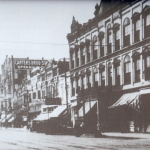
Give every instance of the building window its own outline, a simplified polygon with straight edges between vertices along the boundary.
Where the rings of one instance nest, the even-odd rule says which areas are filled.
[[[108,66],[108,86],[111,86],[112,84],[112,66],[111,62]]]
[[[120,48],[120,24],[116,23],[113,25],[114,41],[115,51],[119,50]]]
[[[100,48],[100,57],[103,57],[104,55],[104,32],[101,31],[99,34],[99,38]]]
[[[8,94],[11,94],[11,85],[8,85]]]
[[[45,96],[45,90],[43,90],[42,93],[42,97],[44,100]]]
[[[150,53],[149,55],[145,55],[145,80],[150,80]]]
[[[80,80],[78,76],[76,78],[76,88],[77,86],[76,93],[77,93],[77,95],[80,90]]]
[[[89,90],[91,87],[91,73],[89,71],[87,74],[87,84]]]
[[[149,14],[146,16],[145,23],[146,21],[145,26],[145,38],[150,37],[150,14]]]
[[[100,69],[101,81],[101,86],[102,88],[105,87],[105,67],[103,66],[102,65]]]
[[[36,93],[34,91],[33,95],[33,99],[36,99]],[[44,96],[45,96],[45,95],[44,94]]]
[[[98,87],[98,72],[95,72],[94,75],[94,87]]]
[[[98,50],[98,41],[96,36],[94,36],[93,41],[93,60],[97,59],[98,53],[97,54]]]
[[[72,91],[72,96],[75,96],[75,83],[74,79],[71,79]]]
[[[134,42],[136,42],[140,41],[140,29],[141,27],[140,22],[141,24],[140,19],[140,13],[135,12],[132,17],[133,22],[134,34]]]
[[[79,65],[80,53],[79,49],[77,49],[76,54],[76,67],[80,66]]]
[[[112,51],[112,40],[111,29],[111,25],[109,24],[107,28],[107,54],[110,54]]]
[[[130,22],[129,18],[127,18],[124,20],[123,27],[123,39],[124,47],[131,45],[130,44],[130,31],[131,33],[130,26]]]
[[[146,5],[144,9],[143,8],[143,12],[144,26],[144,37],[146,38],[150,37],[150,6]]]
[[[90,62],[90,58],[91,60],[90,55],[90,40],[86,39],[86,50],[87,58],[87,62]]]
[[[41,99],[41,94],[39,89],[38,94],[38,99]]]
[[[137,20],[134,25],[135,29],[134,27],[134,41],[136,42],[140,41],[140,28],[141,28],[140,24],[140,20]]]
[[[140,82],[140,57],[139,53],[137,53],[133,54],[134,71],[135,77],[134,80],[135,78],[135,82]]]
[[[82,65],[85,64],[85,48],[82,48],[81,52],[82,58]]]
[[[71,52],[71,68],[73,69],[74,68],[74,64],[75,56],[74,52]]]
[[[87,62],[91,61],[90,60],[90,54],[91,56],[90,51],[90,46],[87,46]]]
[[[124,60],[124,84],[130,84],[131,82],[131,69],[130,56],[126,56]]]
[[[120,30],[119,29],[115,31],[115,51],[116,51],[120,49]]]
[[[82,82],[81,88],[84,89],[85,89],[85,75],[82,75],[81,78],[81,84]]]
[[[114,67],[115,69],[115,85],[118,86],[120,85],[120,62],[118,63],[116,63]]]

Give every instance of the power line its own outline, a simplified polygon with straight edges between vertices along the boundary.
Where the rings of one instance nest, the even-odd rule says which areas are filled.
[[[19,43],[31,44],[35,44],[48,45],[57,45],[55,46],[59,45],[57,46],[62,45],[66,46],[67,45],[68,47],[68,44],[56,43],[47,43],[33,42],[29,42],[21,41],[23,42],[15,41],[0,41],[0,43],[14,43],[21,44]]]

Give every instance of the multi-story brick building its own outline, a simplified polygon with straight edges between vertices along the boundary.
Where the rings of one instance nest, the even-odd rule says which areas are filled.
[[[35,67],[37,61],[45,61],[44,59],[40,60],[31,60],[28,58],[13,58],[13,55],[10,59],[6,55],[6,59],[2,67],[1,84],[0,89],[1,87],[1,111],[3,111],[5,118],[7,113],[11,113],[11,112],[15,113],[15,118],[19,113],[19,116],[29,116],[29,121],[36,117],[41,111],[41,105],[43,105],[48,102],[49,104],[52,99],[58,101],[53,103],[57,103],[60,105],[61,103],[66,104],[66,95],[62,94],[62,89],[64,93],[67,90],[68,92],[71,91],[66,89],[65,84],[67,84],[69,89],[69,84],[68,82],[70,78],[67,77],[69,68],[69,62],[68,60],[64,61],[65,60],[53,61],[55,60],[50,61],[46,61],[45,65],[43,66],[39,66]],[[32,63],[33,61],[35,64],[34,66]],[[68,96],[67,97],[67,99],[71,99]],[[30,63],[30,65],[27,64]],[[68,95],[70,95],[69,92]],[[64,80],[67,79],[66,81]]]
[[[96,121],[103,129],[106,127],[110,130],[122,130],[123,126],[127,127],[126,122],[130,121],[134,121],[136,130],[142,129],[142,126],[145,126],[145,131],[148,131],[148,126],[150,123],[150,118],[147,116],[150,112],[148,106],[149,102],[148,97],[150,93],[149,87],[150,83],[150,52],[149,54],[150,46],[150,0],[134,0],[130,1],[118,0],[102,0],[100,4],[95,6],[95,17],[82,25],[77,22],[73,16],[71,31],[67,36],[69,42],[70,56],[71,89],[72,100],[77,101],[79,109],[80,108],[79,103],[86,102],[77,113],[78,116],[86,116],[91,109],[92,111],[92,103],[97,103],[98,108],[97,111],[98,115]],[[122,99],[118,100],[122,95]],[[131,108],[126,111],[128,107]],[[81,115],[81,109],[83,110]],[[95,122],[92,119],[91,122]],[[141,94],[146,93],[148,94]],[[116,107],[121,106],[123,107]]]

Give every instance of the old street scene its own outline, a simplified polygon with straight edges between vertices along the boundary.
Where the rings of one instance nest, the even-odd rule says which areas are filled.
[[[93,149],[115,149],[119,150],[138,149],[150,149],[150,43],[150,0],[126,0],[64,1],[9,1],[0,1],[0,62],[1,66],[0,73],[0,150],[27,150],[31,149],[41,150],[52,149],[56,150]]]

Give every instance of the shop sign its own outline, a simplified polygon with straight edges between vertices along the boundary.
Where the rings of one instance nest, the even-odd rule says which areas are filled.
[[[15,69],[21,70],[25,70],[32,69],[34,67],[41,67],[46,65],[44,64],[48,61],[46,60],[36,60],[22,59],[15,59],[14,63],[15,67]]]

